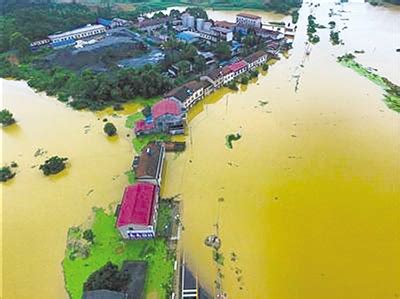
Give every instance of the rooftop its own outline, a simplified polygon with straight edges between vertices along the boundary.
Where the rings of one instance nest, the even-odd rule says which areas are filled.
[[[151,121],[151,123],[148,123],[144,120],[140,120],[135,123],[135,133],[141,132],[142,131],[146,131],[154,129],[154,125]]]
[[[239,71],[240,70],[246,67],[247,66],[247,62],[243,61],[245,60],[241,60],[239,61],[234,63],[230,65],[229,64],[229,69],[233,72]]]
[[[176,115],[180,115],[182,112],[182,110],[179,102],[171,98],[166,98],[155,104],[152,108],[152,113],[153,119],[156,119],[161,116],[168,114]]]
[[[149,183],[136,183],[136,184],[128,186],[125,189],[123,197],[119,215],[117,221],[117,227],[119,227],[131,224],[142,225],[147,225],[151,224],[152,217],[155,201],[155,197],[157,190],[157,186],[153,184]]]
[[[54,39],[68,35],[73,35],[89,31],[98,30],[98,29],[103,30],[105,30],[105,27],[102,25],[94,25],[88,24],[88,25],[69,31],[64,32],[62,33],[50,35],[48,36],[50,39]]]
[[[245,13],[240,13],[238,14],[237,15],[237,16],[246,18],[255,19],[261,19],[261,17],[253,14]]]
[[[137,178],[147,177],[152,178],[157,178],[160,170],[158,169],[159,165],[160,159],[162,159],[162,144],[152,142],[144,148],[139,158],[138,166],[134,169]]]
[[[232,29],[235,27],[235,23],[230,22],[226,21],[215,21],[214,24],[216,27],[220,27]]]
[[[266,55],[267,55],[267,53],[261,50],[259,51],[258,51],[250,55],[243,59],[248,63],[251,63],[256,61],[262,57]]]

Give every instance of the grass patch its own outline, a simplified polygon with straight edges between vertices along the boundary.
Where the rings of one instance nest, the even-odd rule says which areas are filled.
[[[135,174],[132,170],[128,170],[130,171],[125,172],[126,177],[127,176],[129,184],[131,184],[131,185],[135,183],[136,182],[136,178]]]
[[[337,58],[338,62],[344,66],[348,67],[355,71],[362,76],[368,79],[381,87],[385,90],[384,100],[387,106],[391,109],[397,112],[400,112],[400,86],[396,85],[386,78],[380,76],[371,70],[367,68],[355,61],[355,56],[352,54],[346,54]]]
[[[168,135],[164,134],[152,134],[150,135],[139,136],[134,138],[133,137],[132,143],[136,152],[139,153],[151,142],[156,141],[168,141],[172,138]]]
[[[171,200],[167,200],[163,199],[165,200],[160,200],[159,204],[158,215],[156,231],[157,236],[165,238],[170,237],[172,229],[173,219],[172,220],[173,214],[173,203]]]
[[[225,140],[226,138],[226,144],[227,148],[232,149],[233,147],[233,141],[237,141],[237,140],[241,139],[242,136],[238,133],[234,134],[230,134],[226,135]]]
[[[167,245],[163,239],[128,241],[123,241],[115,227],[116,216],[107,214],[103,209],[95,209],[94,220],[91,228],[95,236],[94,244],[89,244],[89,255],[85,258],[77,257],[71,259],[71,245],[67,247],[63,264],[66,289],[71,299],[81,299],[83,292],[83,285],[91,273],[96,271],[110,261],[120,267],[125,260],[139,260],[148,262],[148,269],[145,287],[145,294],[155,293],[161,298],[166,298],[173,278],[173,259],[168,250]],[[72,242],[80,241],[82,233],[82,229],[76,228],[70,228],[68,235],[68,245]]]
[[[139,120],[141,120],[145,118],[142,112],[140,111],[136,113],[128,116],[126,120],[125,125],[127,128],[132,129],[135,127],[135,123]]]

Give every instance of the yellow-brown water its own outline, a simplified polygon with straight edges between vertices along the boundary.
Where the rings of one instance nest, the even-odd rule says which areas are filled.
[[[399,57],[395,50],[399,37],[399,8],[376,8],[362,4],[345,5],[348,29],[342,31],[345,46],[332,47],[328,42],[329,30],[320,31],[321,42],[313,48],[310,57],[304,60],[305,23],[309,7],[303,7],[299,30],[290,58],[281,60],[271,68],[268,74],[238,93],[218,92],[190,111],[188,150],[177,157],[169,156],[162,195],[182,194],[185,227],[183,244],[187,258],[193,268],[197,268],[201,281],[212,290],[215,270],[210,250],[203,245],[204,237],[215,231],[213,224],[219,219],[224,265],[224,288],[231,298],[312,299],[316,298],[377,299],[396,298],[400,293],[400,208],[399,203],[400,157],[400,117],[383,104],[381,88],[334,62],[337,55],[357,49],[363,49],[367,52],[358,58],[361,63],[378,69],[379,73],[399,84]],[[93,206],[105,206],[118,200],[127,181],[123,174],[129,167],[133,154],[127,130],[123,128],[124,118],[112,118],[120,133],[117,140],[106,139],[102,131],[102,117],[88,112],[74,112],[55,100],[33,92],[22,82],[2,81],[3,105],[15,114],[19,124],[2,131],[3,164],[16,160],[19,165],[16,178],[2,186],[3,258],[3,299],[39,298],[44,299],[65,298],[61,262],[64,254],[66,233],[69,227],[84,222]],[[41,164],[45,156],[33,157],[39,147],[53,154],[69,157],[71,165],[59,178],[45,178],[34,165]],[[316,20],[327,24],[329,7],[341,8],[332,4],[315,8]],[[239,131],[243,136],[229,151],[225,146],[225,135]],[[215,18],[232,20],[235,12],[213,12]],[[277,15],[263,14],[264,19],[279,19]],[[230,261],[231,251],[239,256],[235,263]],[[299,74],[298,93],[293,92]],[[241,276],[234,273],[236,266],[242,271]],[[259,100],[268,101],[268,105],[260,106]]]
[[[310,57],[304,58],[305,24],[309,8],[303,7],[300,26],[290,58],[281,60],[270,69],[269,74],[239,93],[215,94],[190,112],[190,136],[187,151],[176,159],[169,161],[163,193],[166,197],[180,192],[184,209],[183,222],[184,226],[183,245],[187,260],[197,272],[201,281],[210,289],[214,289],[216,270],[211,251],[203,242],[206,236],[216,232],[215,225],[218,220],[224,258],[223,275],[223,286],[230,298],[315,299],[380,299],[399,298],[400,291],[400,115],[388,109],[383,102],[382,90],[366,79],[336,63],[336,56],[351,51],[364,49],[366,53],[359,56],[359,62],[378,69],[379,73],[398,83],[400,67],[399,56],[395,51],[399,37],[400,13],[398,9],[376,8],[363,4],[350,4],[342,7],[349,12],[335,19],[340,28],[349,26],[340,34],[346,45],[334,47],[329,44],[329,30],[319,30],[321,42],[313,47]],[[342,8],[332,4],[313,9],[319,23],[327,24],[330,6],[337,11]],[[234,143],[232,151],[225,146],[225,135],[240,132],[243,137]],[[233,251],[238,257],[236,263],[230,260]],[[294,91],[298,75],[299,79],[298,92]],[[269,102],[264,106],[260,106],[259,100]]]
[[[131,145],[127,136],[129,132],[124,127],[125,118],[119,118],[86,112],[77,112],[68,108],[63,104],[41,94],[36,94],[23,82],[8,81],[2,80],[3,96],[3,106],[13,112],[18,124],[2,130],[3,164],[9,164],[12,160],[19,164],[16,177],[2,186],[3,238],[3,298],[16,299],[41,298],[45,299],[67,298],[64,286],[61,262],[64,255],[66,236],[69,227],[82,223],[90,215],[92,206],[107,207],[108,204],[119,200],[124,186],[128,182],[124,172],[128,170],[133,154]],[[55,177],[49,178],[42,175],[38,168],[45,158],[52,155],[69,157],[70,167]],[[115,123],[119,132],[119,138],[107,138],[103,132],[103,116]],[[47,154],[35,158],[34,153],[40,148],[46,150]]]

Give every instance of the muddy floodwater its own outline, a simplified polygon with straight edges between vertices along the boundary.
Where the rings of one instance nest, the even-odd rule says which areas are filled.
[[[323,4],[313,10],[318,22],[326,25],[332,18],[340,29],[347,26],[340,35],[344,42],[343,46],[332,46],[329,41],[329,29],[317,30],[322,42],[312,47],[310,56],[305,58],[306,22],[310,9],[304,4],[294,45],[289,59],[282,59],[272,67],[267,75],[237,93],[221,92],[212,96],[189,112],[190,137],[186,139],[189,147],[185,153],[169,161],[163,190],[165,197],[180,193],[184,211],[183,250],[190,265],[197,273],[201,282],[211,290],[215,287],[216,269],[210,248],[204,246],[204,237],[215,232],[218,224],[224,258],[222,286],[230,298],[313,299],[378,299],[399,298],[400,291],[400,116],[384,106],[382,89],[336,62],[336,57],[349,51],[364,50],[357,58],[362,64],[378,69],[378,73],[399,84],[400,80],[400,55],[394,51],[399,46],[400,10],[395,8],[375,8],[366,4],[347,4],[342,6]],[[233,143],[233,150],[225,146],[225,136],[232,133],[240,133],[242,137]],[[328,18],[329,8],[346,11],[340,16]]]
[[[382,88],[335,62],[336,57],[350,51],[365,50],[356,59],[364,65],[377,69],[378,73],[399,84],[400,54],[395,52],[400,38],[400,9],[393,7],[374,7],[360,2],[342,5],[324,4],[312,10],[318,22],[325,25],[332,19],[337,23],[344,45],[332,46],[329,41],[329,29],[317,30],[322,42],[312,47],[310,55],[305,56],[306,20],[311,8],[305,3],[302,8],[294,46],[287,59],[283,58],[255,82],[235,93],[222,89],[190,110],[186,152],[176,156],[169,154],[162,193],[165,197],[179,194],[182,201],[184,230],[181,244],[187,261],[204,286],[214,293],[216,269],[211,250],[202,243],[206,236],[215,232],[218,224],[224,258],[222,287],[230,298],[313,299],[394,299],[400,297],[400,115],[385,106]],[[68,227],[85,222],[93,206],[105,207],[120,199],[123,188],[128,182],[124,173],[129,167],[134,153],[124,126],[125,116],[113,117],[106,113],[76,112],[53,99],[33,92],[24,82],[1,80],[2,106],[14,113],[17,124],[2,130],[2,164],[18,163],[17,176],[2,186],[2,226],[3,299],[66,299],[61,263],[64,255]],[[44,177],[37,168],[50,155],[68,156],[71,165],[63,172],[53,178]],[[102,131],[105,116],[118,127],[119,138],[107,138]],[[216,19],[234,20],[235,12],[214,11],[209,14]],[[226,148],[225,135],[240,133],[241,139],[233,142],[233,149]],[[281,20],[283,16],[257,12],[266,20]],[[341,14],[328,18],[330,7]],[[133,113],[139,108],[132,104],[125,113]]]
[[[1,80],[2,92],[2,106],[12,111],[18,124],[2,130],[2,164],[9,164],[14,160],[18,165],[16,177],[2,185],[3,263],[3,298],[15,299],[36,298],[50,299],[67,298],[64,286],[61,262],[64,256],[66,234],[69,227],[83,222],[90,214],[93,206],[107,207],[111,203],[120,199],[123,186],[127,184],[127,178],[124,174],[129,168],[133,153],[129,138],[125,135],[129,133],[124,127],[125,117],[118,118],[103,114],[96,115],[90,112],[76,112],[54,99],[41,94],[36,94],[23,82]],[[53,177],[45,177],[38,168],[45,158],[54,155],[69,157],[70,166],[63,172]],[[118,127],[119,138],[107,138],[103,132],[103,117],[106,117]],[[138,108],[132,105],[131,112]],[[38,149],[44,154],[39,154]]]

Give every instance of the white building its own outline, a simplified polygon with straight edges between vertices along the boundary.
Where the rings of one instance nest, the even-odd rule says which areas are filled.
[[[236,24],[239,25],[247,27],[256,28],[261,28],[262,26],[262,24],[261,17],[256,15],[245,13],[241,13],[236,16]]]
[[[106,32],[106,27],[102,25],[93,25],[89,24],[84,27],[69,31],[58,34],[50,35],[48,37],[51,41],[53,43],[57,43],[66,41],[71,40],[77,40],[92,37],[96,35],[103,34],[107,33]]]

